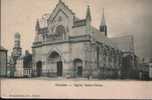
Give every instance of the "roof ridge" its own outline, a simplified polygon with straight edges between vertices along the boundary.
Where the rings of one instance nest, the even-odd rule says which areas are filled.
[[[73,10],[69,8],[68,5],[67,5],[61,0],[60,0],[63,5],[73,14],[76,14],[72,11]]]

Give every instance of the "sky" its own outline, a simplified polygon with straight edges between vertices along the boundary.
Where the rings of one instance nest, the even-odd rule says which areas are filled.
[[[90,5],[91,12],[92,18],[92,25],[98,28],[100,24],[102,15],[102,8],[106,9],[104,10],[105,14],[106,20],[108,27],[108,36],[111,37],[115,37],[129,35],[133,35],[134,37],[135,49],[135,53],[140,57],[152,57],[152,45],[151,47],[152,39],[152,0],[62,0],[75,13],[77,17],[82,18],[86,17],[86,11],[87,5]],[[26,49],[31,51],[32,42],[34,41],[36,20],[41,17],[46,13],[50,13],[50,15],[52,11],[55,7],[58,2],[58,0],[1,0],[1,39],[2,45],[6,48],[11,52],[14,45],[14,35],[16,32],[20,32],[21,36],[21,45],[23,49],[23,53]]]

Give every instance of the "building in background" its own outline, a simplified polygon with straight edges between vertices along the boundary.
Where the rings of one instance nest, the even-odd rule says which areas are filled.
[[[22,54],[21,42],[21,38],[20,33],[16,32],[18,33],[15,33],[14,38],[14,46],[12,54],[14,60],[16,63],[16,61]]]
[[[4,47],[0,46],[0,77],[6,77],[7,75],[7,51]]]
[[[25,55],[22,54],[21,41],[20,42],[21,37],[20,33],[16,32],[18,33],[15,33],[14,38],[14,45],[13,50],[10,57],[8,64],[8,69],[7,74],[8,72],[8,77],[31,77],[32,75],[32,54],[30,54],[28,50],[25,51]]]
[[[149,63],[149,77],[152,81],[152,57]]]
[[[15,74],[16,69],[17,59],[21,59],[20,58],[22,54],[21,42],[21,38],[20,33],[16,32],[18,33],[15,33],[14,38],[14,45],[13,50],[9,59],[8,66],[8,72],[7,70],[8,77],[13,77],[17,74]]]
[[[148,63],[140,63],[139,70],[140,71],[139,75],[139,79],[144,80],[149,80],[150,76],[149,78],[150,72],[150,67]]]
[[[14,77],[15,71],[15,62],[13,58],[12,54],[12,52],[10,57],[9,55],[8,65],[7,76],[10,77]]]

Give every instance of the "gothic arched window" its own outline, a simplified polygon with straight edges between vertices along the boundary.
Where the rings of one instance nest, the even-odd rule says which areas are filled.
[[[64,39],[66,31],[65,33],[65,29],[64,26],[60,25],[56,27],[56,32],[55,30],[56,36],[58,39]]]

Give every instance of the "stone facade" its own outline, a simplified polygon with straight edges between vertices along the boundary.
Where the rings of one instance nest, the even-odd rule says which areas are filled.
[[[51,15],[48,15],[42,18],[44,23],[42,25],[38,19],[35,27],[36,33],[35,40],[32,47],[33,60],[32,58],[33,64],[33,69],[34,75],[38,76],[61,77],[84,77],[107,78],[116,78],[120,77],[121,73],[120,67],[122,66],[122,61],[123,53],[121,49],[117,47],[117,45],[107,37],[107,29],[102,30],[98,30],[92,26],[91,25],[91,14],[89,6],[88,5],[86,17],[85,19],[81,19],[77,18],[73,12],[60,0],[59,1],[59,2],[56,6]],[[107,28],[105,21],[105,18],[103,18],[104,24],[103,28]],[[100,25],[100,28],[102,28],[102,25]]]

